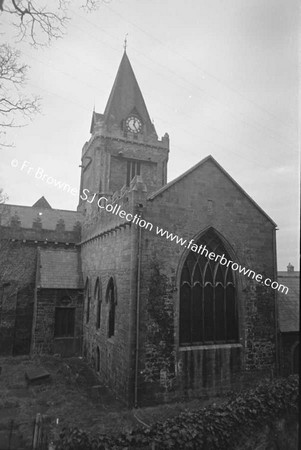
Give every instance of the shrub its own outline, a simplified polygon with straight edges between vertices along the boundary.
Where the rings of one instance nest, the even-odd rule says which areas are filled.
[[[214,405],[192,412],[186,411],[177,416],[164,422],[155,423],[149,429],[139,428],[127,434],[121,434],[117,436],[102,435],[91,437],[87,433],[76,428],[63,430],[56,448],[58,450],[85,450],[156,449],[183,449],[208,450],[233,448],[234,442],[237,442],[247,428],[249,433],[254,429],[274,423],[276,418],[289,417],[296,418],[298,409],[298,376],[292,376],[286,379],[277,379],[271,382],[263,383],[257,387],[246,391],[234,394],[224,403],[218,406]]]

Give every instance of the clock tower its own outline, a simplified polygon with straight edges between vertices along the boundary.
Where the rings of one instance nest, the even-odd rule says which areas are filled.
[[[149,194],[161,188],[167,181],[167,167],[169,148],[169,137],[167,133],[159,139],[146,107],[142,94],[125,50],[104,112],[104,114],[93,111],[90,131],[91,137],[85,144],[82,151],[81,172],[81,192],[87,188],[92,197],[94,193],[110,195],[129,187],[131,182],[135,175],[141,176]],[[79,209],[84,209],[83,202],[80,198],[79,203]]]

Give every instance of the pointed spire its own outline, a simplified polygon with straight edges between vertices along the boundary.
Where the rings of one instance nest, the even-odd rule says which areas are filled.
[[[105,118],[105,123],[108,127],[109,131],[114,125],[120,128],[123,120],[125,120],[131,114],[135,114],[139,116],[144,126],[144,131],[146,135],[156,134],[154,126],[152,123],[149,115],[140,89],[133,70],[126,52],[126,47],[125,45],[123,56],[115,79],[114,84],[107,103],[104,114]]]

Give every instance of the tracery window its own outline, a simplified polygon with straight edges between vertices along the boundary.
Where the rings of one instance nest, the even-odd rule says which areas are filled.
[[[108,327],[108,336],[109,338],[113,336],[114,336],[115,330],[115,319],[116,299],[116,294],[115,289],[114,282],[112,278],[110,278],[107,289],[106,296],[106,300],[108,304],[109,308]]]
[[[222,255],[229,261],[231,259],[222,242],[213,229],[211,229],[201,237],[197,243],[198,248],[202,244],[202,251],[198,252],[190,251],[183,266],[180,283],[180,345],[195,345],[237,342],[238,338],[238,317],[235,279],[231,268],[221,264],[219,258],[217,261],[208,259],[209,252],[214,252],[215,255]]]

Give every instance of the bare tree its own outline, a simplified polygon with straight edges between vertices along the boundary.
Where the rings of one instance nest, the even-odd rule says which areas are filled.
[[[4,192],[3,188],[0,187],[0,204],[4,204],[8,199],[8,195]],[[1,226],[1,221],[0,224]]]
[[[66,0],[52,0],[49,2],[38,0],[0,0],[0,10],[11,17],[13,26],[16,27],[18,36],[20,40],[27,39],[34,45],[46,45],[54,38],[61,38],[65,31],[67,23],[71,19],[68,15],[70,1]],[[97,9],[101,1],[108,2],[108,0],[87,0],[83,2],[78,0],[79,5],[87,11],[93,11]]]
[[[0,47],[0,147],[12,146],[13,145],[5,140],[8,129],[22,126],[26,123],[26,119],[31,119],[39,109],[39,98],[24,95],[22,91],[25,83],[28,66],[20,61],[20,52],[13,49],[7,44],[2,44]]]
[[[52,0],[51,2],[44,0],[0,0],[0,16],[11,18],[11,25],[16,28],[19,40],[26,40],[35,46],[39,46],[49,44],[52,39],[62,37],[66,29],[66,25],[70,18],[68,16],[69,7],[71,2],[67,0]],[[18,127],[25,125],[28,119],[32,119],[34,115],[39,109],[39,99],[36,97],[31,97],[23,94],[28,66],[20,62],[20,53],[7,44],[2,44],[0,47],[0,147],[11,147],[12,143],[6,137],[8,132],[11,128]],[[109,2],[110,0],[78,0],[78,5],[88,11],[93,11],[97,9],[101,2]]]

